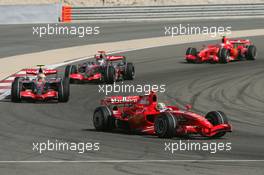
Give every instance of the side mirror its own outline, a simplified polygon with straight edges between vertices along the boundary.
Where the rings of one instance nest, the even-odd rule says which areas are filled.
[[[188,111],[193,108],[192,107],[190,104],[186,104],[188,105],[185,105],[185,109]]]

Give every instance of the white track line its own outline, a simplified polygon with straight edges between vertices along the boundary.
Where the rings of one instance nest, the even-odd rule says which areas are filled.
[[[3,100],[4,99],[11,94],[11,89],[9,88],[5,88],[7,89],[0,89],[0,100]],[[20,71],[12,75],[10,75],[10,76],[3,80],[0,80],[2,81],[9,80],[7,81],[14,80],[16,76],[23,75],[27,74],[25,73],[27,72],[23,70],[21,71]],[[0,82],[0,88],[2,85],[2,87],[4,86],[11,87],[12,83],[13,82],[2,82],[2,83]]]
[[[6,89],[0,89],[0,94],[2,94],[6,92]]]
[[[0,83],[0,87],[3,86],[10,86],[11,83]]]
[[[4,80],[14,80],[15,77],[11,77],[13,76],[9,77],[6,79]]]
[[[253,160],[249,159],[233,160],[226,159],[210,160],[201,160],[197,159],[191,160],[192,159],[182,160],[170,160],[160,159],[156,160],[149,159],[145,160],[92,160],[74,161],[69,161],[65,160],[59,161],[0,161],[0,163],[160,163],[165,162],[163,163],[172,162],[210,162],[208,163],[213,162],[264,162],[264,160]]]

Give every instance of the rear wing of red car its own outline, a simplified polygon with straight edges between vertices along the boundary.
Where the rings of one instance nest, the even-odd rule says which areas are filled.
[[[111,97],[107,97],[102,100],[101,99],[101,104],[104,105],[111,105],[126,104],[133,104],[137,103],[140,98],[140,96],[109,96]]]
[[[110,105],[127,104],[136,104],[136,103],[140,105],[152,105],[156,106],[157,102],[157,94],[155,92],[151,91],[148,95],[138,96],[115,96],[105,97],[102,101],[101,99],[101,104],[104,105]]]
[[[57,70],[49,69],[42,69],[42,73],[44,73],[46,75],[50,75],[57,74]],[[26,69],[26,74],[33,75],[38,75],[36,74],[40,73],[40,69]]]
[[[250,40],[242,39],[236,39],[234,40],[230,40],[228,41],[232,44],[253,44]]]
[[[127,58],[124,56],[106,56],[106,59],[109,61],[113,61],[124,60]],[[96,55],[95,57],[96,59],[100,59],[101,58],[100,55]]]
[[[125,58],[125,56],[107,56],[107,58],[106,56],[107,60],[112,61],[124,60]]]
[[[127,58],[124,56],[118,56],[110,55],[112,56],[106,55],[106,52],[104,51],[98,51],[98,55],[95,55],[96,60],[97,59],[101,59],[103,57],[107,59],[109,61],[113,61],[124,60]]]

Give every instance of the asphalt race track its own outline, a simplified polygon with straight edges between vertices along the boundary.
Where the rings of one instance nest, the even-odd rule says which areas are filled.
[[[223,139],[213,140],[198,138],[191,139],[192,142],[232,142],[232,151],[220,151],[214,154],[201,151],[178,151],[173,154],[164,151],[164,142],[179,142],[179,138],[166,140],[156,138],[155,136],[135,135],[129,133],[115,132],[110,133],[96,132],[93,127],[92,120],[93,111],[99,104],[99,99],[104,97],[104,93],[98,93],[98,86],[94,84],[71,85],[71,99],[67,104],[53,103],[46,104],[36,103],[28,103],[14,104],[7,99],[0,103],[0,161],[37,161],[60,160],[70,161],[99,160],[221,160],[216,162],[202,162],[197,161],[189,162],[172,162],[105,163],[0,163],[0,172],[4,174],[59,174],[109,174],[140,174],[144,175],[151,174],[174,174],[178,173],[191,174],[233,174],[263,174],[263,162],[247,161],[242,160],[264,160],[264,131],[263,127],[264,123],[264,93],[263,89],[264,85],[264,58],[263,37],[251,37],[258,49],[258,57],[256,61],[235,62],[227,64],[186,64],[183,58],[186,49],[189,45],[169,46],[128,52],[124,54],[131,61],[135,63],[136,69],[136,80],[124,83],[135,84],[166,84],[166,93],[159,93],[159,101],[169,101],[182,107],[186,104],[191,104],[195,112],[206,113],[213,110],[220,110],[226,113],[234,129],[234,133],[228,133]],[[71,142],[100,142],[100,151],[81,154],[74,152],[45,152],[41,154],[32,151],[32,142],[38,142],[56,139]],[[196,43],[191,46],[198,47],[205,43]]]
[[[129,40],[130,39],[139,39],[144,38],[164,36],[165,31],[164,28],[166,26],[178,26],[180,23],[184,26],[190,25],[191,26],[205,26],[209,27],[214,26],[224,26],[222,27],[232,26],[232,31],[239,30],[255,29],[259,29],[263,28],[264,24],[264,20],[260,19],[220,19],[216,20],[189,20],[160,21],[138,22],[132,22],[130,23],[126,22],[104,23],[87,23],[65,24],[58,24],[57,26],[74,26],[85,27],[89,26],[93,27],[98,26],[100,27],[100,35],[88,35],[84,38],[80,38],[74,35],[61,35],[55,36],[51,35],[43,36],[41,38],[37,35],[33,35],[33,31],[32,27],[36,27],[47,26],[46,24],[36,24],[14,25],[0,25],[0,36],[1,40],[0,45],[0,58],[14,55],[21,54],[36,52],[53,49],[62,48],[81,45],[108,42]],[[50,26],[55,26],[54,24]]]

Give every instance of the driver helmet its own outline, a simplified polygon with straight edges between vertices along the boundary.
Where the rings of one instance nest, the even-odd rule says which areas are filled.
[[[38,81],[44,81],[46,77],[44,73],[42,73],[38,74],[38,78],[37,76]]]
[[[158,111],[159,110],[163,110],[166,109],[166,105],[163,103],[158,103],[157,106]]]
[[[105,59],[106,58],[106,54],[104,53],[100,53],[99,58],[101,59]]]

